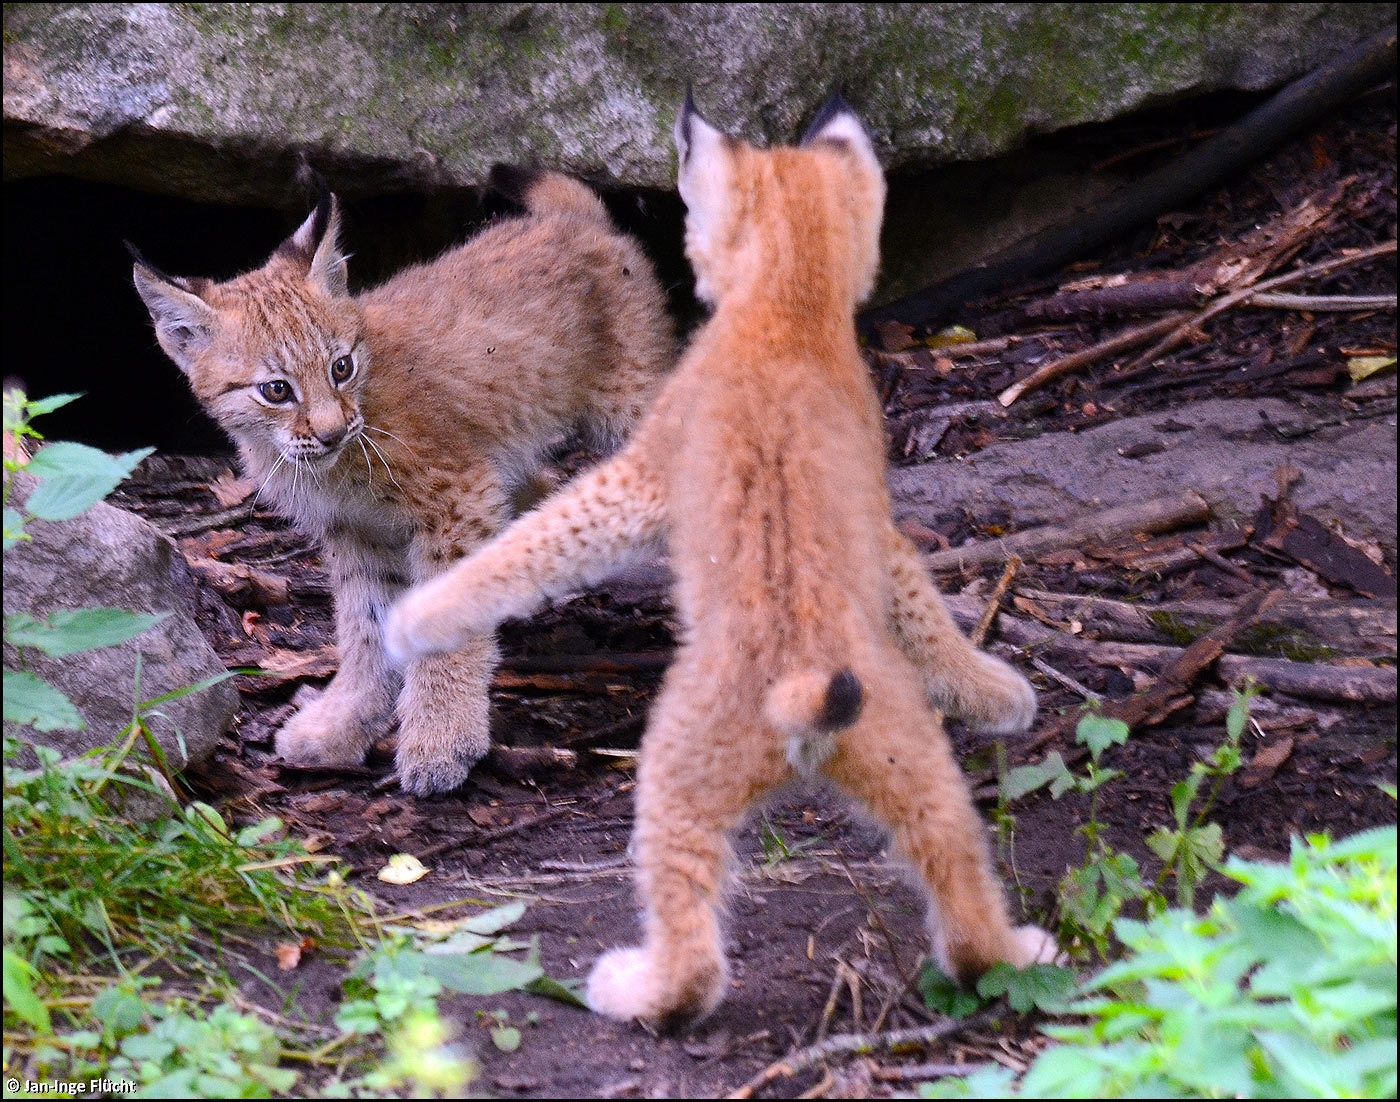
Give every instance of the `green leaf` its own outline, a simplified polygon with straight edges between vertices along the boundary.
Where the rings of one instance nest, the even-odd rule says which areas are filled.
[[[1034,964],[1020,970],[1005,961],[989,969],[977,983],[977,994],[989,999],[1005,995],[1012,1009],[1022,1014],[1038,1009],[1052,1013],[1063,1011],[1078,984],[1072,969],[1056,965]]]
[[[1228,710],[1226,718],[1226,730],[1231,740],[1238,740],[1242,735],[1249,718],[1252,693],[1244,693],[1236,691],[1234,699]]]
[[[139,635],[166,618],[170,613],[147,614],[112,608],[92,608],[55,612],[46,621],[20,613],[7,616],[7,640],[17,647],[33,647],[53,657],[59,657],[119,644]]]
[[[3,720],[29,726],[41,732],[60,730],[85,730],[87,724],[67,696],[31,672],[5,669],[3,673]]]
[[[15,1014],[23,1021],[39,1032],[46,1034],[53,1033],[47,1005],[34,993],[33,982],[39,978],[39,973],[33,966],[6,947],[3,951],[3,999],[6,1010]]]
[[[588,1009],[588,1004],[580,993],[584,984],[578,980],[559,981],[547,975],[543,975],[526,985],[523,989],[529,993],[549,998],[583,1009]]]
[[[1008,802],[1022,797],[1047,784],[1052,785],[1052,794],[1057,796],[1073,786],[1073,777],[1059,752],[1052,752],[1042,762],[1013,768],[1007,771],[1002,777],[1000,783],[1001,797]]]
[[[495,907],[471,917],[460,924],[460,928],[479,935],[491,935],[514,924],[522,917],[526,909],[526,904],[522,900]]]
[[[509,1053],[517,1050],[521,1043],[521,1034],[518,1028],[507,1026],[491,1028],[490,1035],[493,1043],[500,1051]]]
[[[106,989],[92,1002],[92,1015],[101,1023],[105,1040],[110,1044],[116,1039],[132,1033],[141,1027],[145,1020],[146,1006],[140,996],[119,986],[114,986]]]
[[[931,959],[924,964],[916,982],[916,987],[926,1006],[955,1019],[967,1017],[983,1005],[983,1001],[977,994],[962,987],[952,978],[943,972]]]
[[[1076,728],[1076,741],[1089,749],[1092,758],[1096,761],[1103,751],[1111,745],[1121,745],[1126,741],[1130,732],[1128,727],[1123,721],[1091,713],[1082,717]]]
[[[76,517],[110,494],[153,449],[149,448],[118,455],[110,455],[97,449],[73,442],[58,442],[42,448],[27,465],[26,470],[42,480],[23,505],[27,512],[43,520],[58,521]]]
[[[445,988],[462,994],[492,995],[524,988],[541,977],[544,972],[538,965],[519,961],[485,950],[473,953],[459,954],[432,954],[424,957],[423,971],[439,981]]]
[[[3,549],[8,552],[12,547],[28,538],[24,529],[24,518],[22,513],[7,504],[3,509]]]
[[[26,418],[30,420],[36,417],[50,413],[74,401],[83,396],[81,392],[60,394],[38,399],[25,399],[24,410]]]

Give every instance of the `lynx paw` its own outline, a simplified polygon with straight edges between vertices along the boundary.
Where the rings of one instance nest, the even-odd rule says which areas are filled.
[[[594,1012],[620,1020],[641,1020],[668,1028],[704,1017],[720,1003],[724,986],[724,968],[718,964],[688,976],[665,976],[644,948],[611,949],[596,962],[587,981],[585,999]]]
[[[419,797],[449,792],[459,787],[467,780],[473,766],[485,752],[473,754],[440,754],[426,755],[405,746],[402,737],[396,756],[396,771],[401,789]]]
[[[1033,964],[1051,964],[1060,963],[1065,959],[1052,935],[1037,926],[1025,925],[1013,930],[1016,958],[1011,962],[1019,968],[1023,968]]]
[[[415,588],[399,600],[390,611],[384,630],[385,650],[391,662],[401,669],[420,659],[455,649],[469,633],[462,629],[451,614],[445,596],[441,594],[443,578]]]
[[[328,691],[293,715],[275,734],[275,751],[286,763],[303,766],[336,767],[359,766],[363,761],[365,752],[376,736],[355,719],[352,711],[341,706],[340,701]]]
[[[1028,730],[1034,721],[1037,709],[1036,693],[1028,681],[1006,662],[983,652],[976,652],[977,668],[958,689],[956,703],[949,706],[947,710],[958,716],[976,730],[995,735],[1017,734]]]

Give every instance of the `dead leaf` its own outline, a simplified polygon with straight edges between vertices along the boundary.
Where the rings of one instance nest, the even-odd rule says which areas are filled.
[[[379,870],[377,877],[380,881],[398,885],[405,885],[414,883],[426,876],[430,870],[411,854],[398,853],[391,856],[387,865]]]
[[[1388,368],[1395,367],[1398,358],[1394,355],[1387,356],[1370,356],[1354,357],[1347,360],[1347,370],[1353,382],[1358,383]]]
[[[1286,736],[1257,750],[1253,759],[1241,773],[1238,783],[1242,788],[1253,788],[1270,779],[1290,756],[1294,748],[1294,740],[1290,737]]]
[[[903,323],[892,320],[878,322],[875,327],[883,350],[887,352],[897,352],[911,347],[915,342],[913,338],[913,328]]]
[[[308,937],[296,943],[284,942],[277,943],[274,950],[279,970],[288,971],[296,969],[300,964],[304,953],[308,952],[316,946],[314,940]]]
[[[974,343],[977,338],[973,331],[963,326],[955,325],[945,328],[934,334],[925,342],[928,348],[935,349],[953,347],[958,345]]]

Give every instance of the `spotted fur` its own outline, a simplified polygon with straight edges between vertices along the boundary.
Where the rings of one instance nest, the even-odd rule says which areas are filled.
[[[720,928],[727,836],[755,802],[802,773],[834,781],[886,823],[927,894],[932,951],[959,978],[969,981],[999,960],[1022,964],[1054,955],[1051,939],[1034,927],[1012,928],[975,807],[935,708],[949,708],[994,731],[1024,730],[1035,715],[1035,693],[1014,669],[974,648],[954,625],[915,550],[890,520],[880,406],[854,337],[853,312],[874,284],[884,192],[883,175],[861,121],[842,103],[831,104],[801,147],[758,150],[716,131],[686,101],[677,126],[680,190],[687,207],[686,246],[700,293],[715,308],[627,447],[438,579],[407,594],[389,618],[387,648],[400,661],[438,652],[593,577],[642,540],[665,540],[671,555],[683,638],[641,743],[634,849],[644,910],[643,945],[602,955],[588,980],[588,1002],[604,1015],[670,1023],[710,1012],[727,989]]]
[[[634,426],[675,357],[673,336],[654,270],[634,241],[616,232],[596,194],[565,176],[534,171],[514,178],[527,214],[495,223],[459,247],[357,296],[347,292],[346,258],[338,245],[338,206],[330,198],[257,270],[222,283],[166,277],[138,258],[133,275],[163,348],[184,371],[197,398],[238,445],[245,474],[268,499],[321,542],[332,578],[341,669],[322,695],[291,718],[276,735],[277,751],[289,762],[328,766],[358,764],[369,745],[399,722],[397,768],[403,788],[422,795],[457,787],[489,746],[488,686],[499,657],[490,628],[474,634],[451,653],[425,657],[400,676],[384,656],[381,625],[392,602],[408,585],[430,578],[493,535],[508,516],[513,491],[536,470],[543,453],[580,427],[605,444],[619,442]]]

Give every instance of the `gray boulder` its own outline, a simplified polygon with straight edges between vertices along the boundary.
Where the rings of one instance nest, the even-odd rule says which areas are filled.
[[[1397,429],[1394,416],[1339,425],[1330,423],[1329,415],[1274,398],[1199,400],[1190,405],[1189,426],[1162,412],[1126,418],[1078,433],[1048,433],[1029,440],[995,444],[958,462],[941,461],[891,471],[890,483],[897,514],[932,524],[939,513],[962,506],[981,516],[999,508],[1016,517],[1020,526],[1057,522],[1191,488],[1205,497],[1217,518],[1252,519],[1265,496],[1278,496],[1276,470],[1286,463],[1305,473],[1290,495],[1301,511],[1338,526],[1348,535],[1392,550],[1397,542],[1395,505]]]
[[[687,82],[693,82],[700,107],[726,128],[758,141],[790,140],[838,80],[864,113],[894,170],[986,158],[1012,150],[1033,134],[1100,120],[1197,92],[1273,87],[1322,62],[1395,18],[1392,4],[787,4],[11,4],[4,7],[4,178],[59,172],[195,200],[276,205],[287,203],[296,157],[306,152],[342,191],[365,193],[479,184],[495,161],[536,161],[629,188],[671,188],[675,177],[669,128]]]
[[[27,668],[68,695],[87,724],[85,730],[41,732],[22,727],[18,733],[24,742],[53,746],[67,757],[113,743],[132,720],[135,705],[222,673],[225,667],[201,633],[188,610],[195,588],[182,556],[171,541],[142,518],[102,502],[77,518],[60,522],[30,521],[26,529],[32,537],[3,556],[4,612],[47,616],[61,610],[106,607],[151,613],[171,613],[161,623],[125,643],[54,659],[27,647],[21,657],[8,643],[3,650],[5,668]],[[173,770],[206,761],[237,710],[238,696],[231,684],[225,683],[159,705],[145,717]],[[34,480],[16,476],[17,499],[22,502]],[[30,766],[37,760],[26,745],[22,759]],[[141,667],[139,690],[136,682],[138,653]]]

